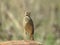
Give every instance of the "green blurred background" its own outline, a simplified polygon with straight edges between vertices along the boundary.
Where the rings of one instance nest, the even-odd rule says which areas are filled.
[[[27,11],[31,11],[31,17],[33,21],[34,25],[34,30],[35,28],[34,32],[35,31],[34,37],[35,41],[38,41],[44,44],[45,45],[60,45],[60,0],[0,0],[0,41],[16,40],[23,40],[23,32],[24,34],[23,27],[23,22],[24,12]]]

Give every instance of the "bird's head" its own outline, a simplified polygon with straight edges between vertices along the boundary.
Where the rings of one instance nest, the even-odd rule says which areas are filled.
[[[30,16],[31,12],[25,12],[25,16]]]

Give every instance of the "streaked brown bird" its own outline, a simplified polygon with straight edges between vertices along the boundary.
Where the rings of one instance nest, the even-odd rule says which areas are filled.
[[[24,37],[27,38],[26,35],[29,34],[30,38],[30,40],[34,40],[34,25],[32,20],[30,16],[31,12],[25,12],[25,15],[23,21],[24,19],[23,23],[24,29]]]

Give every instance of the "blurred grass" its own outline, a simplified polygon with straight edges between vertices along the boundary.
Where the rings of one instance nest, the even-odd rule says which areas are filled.
[[[0,23],[1,21],[2,25],[0,25],[0,41],[4,41],[8,40],[10,34],[11,36],[12,34],[12,39],[10,40],[22,40],[23,38],[23,32],[24,34],[23,29],[23,22],[22,24],[23,20],[25,10],[26,11],[25,7],[26,8],[31,11],[31,16],[33,20],[35,29],[35,32],[34,37],[36,41],[39,41],[45,44],[46,45],[55,45],[57,40],[60,39],[60,38],[56,38],[56,33],[58,32],[55,32],[53,25],[56,24],[60,25],[60,1],[58,0],[0,0],[0,6],[1,4],[0,8],[1,12],[0,10]],[[55,13],[55,8],[58,8],[58,11],[56,12]],[[54,30],[54,34],[53,32]],[[59,43],[58,45],[60,45]]]
[[[49,34],[48,34],[45,44],[46,42],[46,45],[54,45],[54,44],[56,40],[57,39],[53,36],[55,35]]]

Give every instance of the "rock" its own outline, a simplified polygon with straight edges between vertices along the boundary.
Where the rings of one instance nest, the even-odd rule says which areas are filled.
[[[20,40],[22,41],[14,40],[16,41],[12,41],[0,42],[0,45],[43,45],[39,42],[35,41],[28,41]]]

